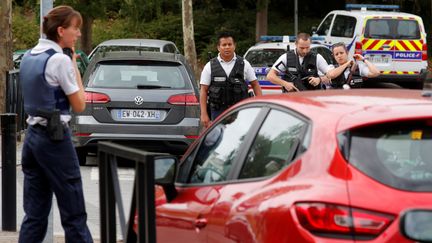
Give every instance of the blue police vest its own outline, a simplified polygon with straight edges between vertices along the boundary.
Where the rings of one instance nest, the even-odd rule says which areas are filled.
[[[40,116],[37,109],[42,109],[48,111],[52,111],[55,109],[59,109],[61,114],[70,114],[69,107],[70,109],[69,102],[66,95],[60,86],[55,87],[50,85],[45,78],[45,70],[47,62],[51,56],[52,56],[56,53],[52,48],[46,51],[38,54],[31,54],[29,50],[24,56],[21,62],[20,75],[20,82],[24,100],[24,111],[31,116]]]

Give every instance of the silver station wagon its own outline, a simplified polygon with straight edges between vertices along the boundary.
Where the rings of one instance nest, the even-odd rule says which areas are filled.
[[[199,113],[198,89],[191,70],[185,59],[181,54],[156,52],[132,51],[111,52],[99,52],[91,61],[83,77],[83,82],[86,95],[86,108],[84,112],[74,115],[71,124],[74,144],[76,148],[81,165],[85,165],[87,152],[97,152],[97,141],[112,141],[150,151],[181,155],[190,143],[198,136],[200,128]]]

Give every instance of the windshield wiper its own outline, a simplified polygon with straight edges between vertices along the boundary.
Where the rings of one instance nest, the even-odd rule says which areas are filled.
[[[137,89],[155,89],[168,88],[172,88],[168,86],[152,85],[137,85],[137,87],[136,85]]]

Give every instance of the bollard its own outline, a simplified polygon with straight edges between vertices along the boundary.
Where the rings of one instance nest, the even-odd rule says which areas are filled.
[[[16,158],[16,134],[17,128],[16,119],[17,115],[12,113],[6,113],[0,115],[1,128],[2,164],[2,227],[2,231],[16,231]]]

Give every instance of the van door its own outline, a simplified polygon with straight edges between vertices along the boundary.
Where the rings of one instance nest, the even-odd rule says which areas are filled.
[[[363,55],[376,65],[379,70],[384,74],[413,74],[414,71],[420,71],[420,67],[419,62],[422,62],[422,58],[423,40],[419,25],[416,19],[403,17],[392,16],[390,17],[386,16],[384,17],[369,17],[365,19],[365,25],[364,32],[361,39]]]

